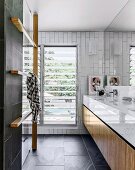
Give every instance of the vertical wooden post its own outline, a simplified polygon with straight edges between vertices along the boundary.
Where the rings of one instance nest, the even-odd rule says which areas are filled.
[[[38,76],[38,16],[39,15],[35,14],[33,16],[33,39],[37,47],[33,47],[33,73],[37,75],[35,76]],[[32,149],[35,150],[37,149],[37,123],[32,123]]]
[[[35,43],[37,47],[33,47],[33,73],[35,73],[38,77],[38,16],[39,15],[35,14],[33,16],[33,40]]]

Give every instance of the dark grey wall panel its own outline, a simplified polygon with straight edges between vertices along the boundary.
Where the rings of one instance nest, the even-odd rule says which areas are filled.
[[[3,39],[4,39],[4,6],[3,8],[4,4],[4,0],[0,0],[0,40]]]
[[[19,17],[23,22],[23,0],[0,0],[0,71],[0,116],[0,169],[7,170],[21,170],[21,161],[22,139],[22,127],[20,126],[19,128],[13,129],[9,126],[11,122],[17,118],[22,115],[22,77],[20,76],[11,75],[9,72],[10,70],[15,69],[22,70],[22,64],[23,54],[22,50],[23,40],[23,35],[16,28],[11,22],[10,19],[12,17]]]
[[[22,22],[23,20],[23,0],[5,0],[5,4],[6,6],[9,10],[12,16],[16,16],[20,18]]]
[[[21,170],[21,164],[20,166],[21,158],[22,153],[20,152],[14,161],[12,165],[12,170]]]
[[[3,164],[4,168],[2,169],[6,170],[10,169],[10,168],[12,164],[12,153],[11,155],[12,151],[11,142],[12,144],[11,136],[4,142],[4,166]]]
[[[2,155],[3,151],[3,139],[0,135],[0,167],[3,168],[3,153]],[[1,114],[1,109],[0,112]]]
[[[4,124],[4,107],[3,109],[4,103],[4,62],[5,64],[4,59],[5,61],[4,56],[4,0],[0,0],[0,169],[3,169],[3,140]]]
[[[1,40],[0,38],[0,108],[3,108],[4,102],[4,59],[5,61],[4,56],[4,40]],[[1,119],[0,117],[0,121],[1,123]]]

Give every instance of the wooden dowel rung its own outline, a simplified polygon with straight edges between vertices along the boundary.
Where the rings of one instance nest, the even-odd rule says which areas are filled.
[[[13,17],[12,16],[11,21],[20,32],[24,33],[24,34],[32,45],[32,46],[37,47],[37,46],[28,33],[22,23],[18,17]]]
[[[18,128],[23,122],[25,120],[31,115],[31,111],[26,111],[26,113],[23,113],[25,114],[21,117],[19,117],[10,124],[10,127],[13,128]]]
[[[10,73],[13,74],[25,76],[28,76],[28,74],[18,70],[11,70]]]
[[[10,73],[13,74],[23,75],[23,72],[22,72],[18,70],[11,70]]]

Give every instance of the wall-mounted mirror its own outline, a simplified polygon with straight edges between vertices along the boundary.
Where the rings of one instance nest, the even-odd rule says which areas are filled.
[[[105,74],[108,75],[115,75],[120,77],[120,84],[124,86],[135,85],[135,0],[129,0],[127,4],[125,6],[119,13],[108,27],[105,32]]]

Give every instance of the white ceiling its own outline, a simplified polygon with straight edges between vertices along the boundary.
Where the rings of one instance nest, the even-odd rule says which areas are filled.
[[[117,15],[123,7],[124,7],[128,0],[26,0],[30,9],[31,9],[32,13],[37,12],[39,16],[39,31],[102,31],[106,29]]]
[[[110,25],[107,29],[109,31],[135,31],[135,0],[129,0],[127,4],[119,14]]]

